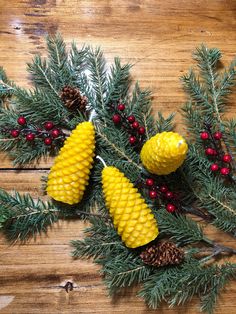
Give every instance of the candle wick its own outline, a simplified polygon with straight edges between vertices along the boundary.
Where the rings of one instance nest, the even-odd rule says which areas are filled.
[[[185,141],[181,140],[178,142],[177,148],[178,147],[179,148],[183,143]]]

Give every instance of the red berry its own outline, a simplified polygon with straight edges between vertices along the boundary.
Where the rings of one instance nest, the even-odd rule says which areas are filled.
[[[154,180],[152,178],[148,178],[147,180],[146,178],[146,185],[149,186],[153,186],[154,184]]]
[[[230,163],[232,160],[232,156],[228,154],[226,154],[222,157],[222,161],[226,163]]]
[[[217,133],[216,131],[213,135],[214,139],[219,140],[222,138],[222,133],[218,131]]]
[[[133,123],[135,121],[135,117],[132,115],[130,116],[128,116],[127,119],[129,123]]]
[[[170,203],[166,205],[166,210],[171,213],[175,212],[176,208],[175,205],[174,205]]]
[[[26,136],[26,140],[29,141],[33,141],[35,138],[35,134],[31,133],[28,133]]]
[[[112,118],[112,119],[115,124],[119,124],[121,121],[121,116],[118,114],[114,114]]]
[[[202,132],[200,135],[200,136],[202,140],[206,140],[209,139],[209,133],[207,132]]]
[[[132,127],[136,129],[139,128],[139,123],[136,121],[135,120],[132,124]]]
[[[16,129],[12,129],[14,130],[11,130],[10,135],[11,133],[11,136],[15,138],[19,136],[20,132],[20,131]]]
[[[52,143],[52,139],[50,137],[46,137],[44,140],[45,145],[51,145]]]
[[[138,132],[140,135],[146,134],[145,133],[145,128],[143,127],[139,127]]]
[[[134,136],[130,136],[129,141],[131,145],[132,145],[136,143],[136,137]]]
[[[206,148],[205,153],[207,155],[211,156],[216,155],[216,153],[215,149],[210,148]]]
[[[149,192],[149,197],[153,199],[157,197],[157,192],[152,190],[150,191]]]
[[[220,169],[220,173],[225,176],[229,174],[230,173],[230,169],[225,167]]]
[[[125,105],[123,104],[119,104],[117,107],[118,110],[120,111],[124,111],[125,109]]]
[[[53,138],[57,138],[60,134],[60,130],[58,129],[53,129],[51,132],[51,134]]]
[[[20,116],[17,120],[18,124],[23,126],[24,125],[26,124],[26,118],[22,116]]]
[[[166,198],[170,199],[174,197],[174,195],[171,191],[167,191],[165,195],[166,197]]]
[[[160,191],[163,193],[166,193],[168,190],[167,186],[164,185],[160,187]]]
[[[50,130],[54,127],[54,123],[50,121],[44,123],[44,128],[49,131]]]
[[[217,164],[212,164],[210,168],[212,170],[210,171],[216,172],[214,171],[218,171],[219,167]]]

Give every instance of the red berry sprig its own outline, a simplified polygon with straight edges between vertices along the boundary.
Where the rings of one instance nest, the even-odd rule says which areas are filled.
[[[177,199],[172,191],[169,191],[168,187],[165,185],[157,185],[154,179],[152,178],[148,178],[145,180],[145,184],[143,184],[148,190],[148,194],[151,200],[152,198],[153,202],[155,200],[161,199],[166,205],[166,210],[169,212],[173,213],[179,208],[179,204]],[[171,200],[171,204],[170,202]]]
[[[17,118],[17,122],[20,126],[19,128],[10,130],[9,129],[4,131],[5,132],[10,132],[10,135],[14,138],[18,138],[18,140],[22,139],[28,142],[35,143],[33,142],[37,139],[41,139],[44,144],[44,145],[48,146],[52,145],[54,140],[60,140],[60,141],[65,139],[65,134],[60,129],[55,127],[55,124],[51,121],[46,121],[43,125],[43,127],[36,127],[28,123],[25,117],[21,116]]]
[[[116,106],[112,104],[111,109],[116,112],[112,116],[113,123],[118,126],[123,128],[127,131],[129,135],[128,139],[131,146],[132,145],[136,149],[141,148],[144,140],[144,136],[146,132],[145,128],[139,124],[134,115],[131,115],[127,116],[125,112],[126,106],[124,103],[120,103]]]
[[[233,160],[231,155],[225,153],[223,147],[225,147],[226,146],[223,139],[223,133],[219,131],[217,131],[213,133],[212,131],[212,127],[210,124],[206,123],[204,125],[205,129],[206,130],[200,133],[200,137],[204,144],[205,148],[205,153],[213,162],[210,167],[210,170],[215,173],[219,172],[222,176],[229,176],[232,169],[231,161]],[[227,167],[225,167],[225,164],[227,164]]]

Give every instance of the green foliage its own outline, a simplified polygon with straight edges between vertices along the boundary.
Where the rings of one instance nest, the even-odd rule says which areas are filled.
[[[218,294],[225,286],[225,285],[229,279],[235,278],[236,272],[236,264],[226,264],[222,266],[215,266],[203,267],[195,260],[190,258],[178,267],[166,268],[162,268],[158,270],[146,280],[143,288],[139,294],[139,296],[143,297],[149,306],[154,309],[158,308],[163,301],[167,302],[171,307],[178,305],[183,304],[192,299],[195,294],[201,299],[201,310],[212,314]]]
[[[157,308],[163,300],[171,306],[185,303],[195,296],[200,297],[202,310],[211,314],[219,294],[229,280],[235,278],[235,264],[212,265],[206,266],[204,262],[222,253],[236,253],[219,246],[206,237],[200,224],[184,213],[201,213],[200,217],[207,217],[216,227],[236,235],[236,198],[235,185],[231,182],[210,172],[211,161],[205,156],[202,142],[199,138],[199,132],[204,129],[204,123],[212,124],[212,131],[220,130],[224,133],[223,148],[233,156],[236,149],[236,119],[224,120],[222,114],[226,109],[227,98],[235,84],[236,73],[234,60],[224,72],[217,68],[222,55],[218,49],[201,46],[193,56],[198,64],[199,73],[192,69],[182,77],[183,86],[189,97],[183,108],[183,113],[189,133],[190,142],[188,156],[183,166],[173,174],[163,177],[153,176],[160,185],[164,183],[179,194],[182,210],[172,215],[165,210],[163,201],[154,202],[150,205],[157,220],[160,233],[158,239],[171,240],[186,251],[184,262],[179,265],[156,268],[145,265],[140,257],[143,247],[131,250],[126,247],[117,233],[109,217],[103,197],[101,179],[102,163],[96,162],[90,176],[90,182],[83,199],[78,205],[71,206],[55,202],[44,202],[40,199],[35,200],[29,195],[9,194],[0,189],[0,227],[10,240],[25,240],[47,230],[49,226],[60,218],[69,218],[74,217],[85,218],[89,217],[90,225],[85,231],[85,239],[71,241],[74,248],[72,255],[76,258],[92,258],[99,265],[110,294],[115,294],[119,289],[143,282],[143,287],[140,293],[150,307]],[[33,88],[28,90],[18,87],[8,80],[3,69],[0,69],[0,97],[12,95],[11,104],[0,110],[0,148],[8,153],[14,160],[15,164],[25,164],[50,155],[56,155],[63,144],[63,138],[55,139],[52,147],[44,146],[38,138],[32,143],[27,143],[22,134],[17,138],[11,138],[10,130],[22,128],[16,122],[20,114],[26,117],[29,131],[42,126],[48,119],[67,133],[86,118],[81,112],[69,110],[61,100],[61,89],[66,86],[76,87],[88,100],[88,110],[95,112],[94,123],[96,130],[96,154],[100,155],[108,164],[118,167],[137,186],[141,176],[152,177],[141,165],[139,153],[141,147],[132,147],[129,143],[129,135],[127,131],[113,123],[112,117],[119,102],[125,102],[127,115],[134,115],[139,124],[145,127],[146,132],[143,138],[148,139],[158,132],[171,131],[174,127],[174,113],[165,118],[159,111],[156,118],[152,115],[150,91],[141,89],[138,83],[132,84],[130,73],[131,65],[121,63],[120,58],[115,58],[113,63],[109,68],[100,48],[84,46],[79,50],[74,43],[68,50],[60,35],[47,38],[47,59],[37,56],[28,65],[28,70],[31,75]],[[207,249],[208,255],[200,261],[197,253]],[[232,172],[236,168],[232,162]]]
[[[51,203],[45,203],[39,199],[35,200],[28,194],[20,195],[17,191],[13,194],[9,194],[3,190],[0,190],[0,221],[4,223],[1,227],[6,235],[10,240],[14,240],[18,239],[23,241],[32,236],[36,236],[38,233],[45,232],[50,225],[58,220],[58,211],[55,206]]]
[[[9,80],[6,74],[6,73],[2,67],[0,67],[0,99],[3,100],[7,97],[11,97],[14,92],[14,87],[13,83]]]
[[[162,234],[169,237],[180,246],[184,246],[192,243],[199,242],[203,240],[204,236],[203,232],[200,226],[196,222],[189,218],[183,215],[170,215],[164,208],[157,210],[156,214],[157,220]]]
[[[183,114],[186,120],[190,132],[195,134],[195,137],[203,126],[203,124],[206,119],[216,127],[222,127],[222,120],[221,113],[225,112],[227,97],[232,92],[232,88],[235,86],[236,80],[236,71],[235,67],[236,63],[235,60],[231,63],[228,69],[222,74],[218,71],[219,62],[221,58],[221,54],[219,50],[215,48],[209,49],[203,45],[195,51],[194,57],[198,64],[200,71],[200,76],[197,75],[195,71],[190,70],[188,74],[182,77],[183,86],[190,98],[189,102],[183,107]]]

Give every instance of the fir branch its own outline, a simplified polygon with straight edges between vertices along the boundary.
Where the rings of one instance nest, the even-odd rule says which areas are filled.
[[[175,116],[175,113],[172,113],[165,119],[161,112],[158,112],[158,116],[156,122],[156,126],[158,133],[164,132],[164,131],[168,132],[173,130],[174,127],[173,120]]]
[[[197,60],[199,68],[201,69],[201,73],[206,85],[208,88],[210,99],[211,99],[214,112],[214,114],[219,123],[222,123],[221,117],[220,113],[222,112],[223,108],[219,102],[218,103],[217,83],[218,75],[216,69],[217,64],[218,62],[221,58],[221,52],[216,48],[208,49],[206,46],[202,45],[201,47],[197,49],[194,55],[195,60]]]
[[[167,302],[170,306],[174,306],[186,303],[186,302],[191,300],[194,295],[196,295],[201,299],[202,305],[202,310],[212,313],[217,298],[220,291],[225,285],[229,279],[235,279],[236,264],[228,264],[221,266],[217,266],[201,267],[199,263],[193,259],[189,259],[178,267],[164,268],[158,270],[146,280],[144,286],[139,295],[144,298],[150,307],[156,309],[160,304],[163,301]]]
[[[126,64],[122,66],[119,58],[115,58],[114,60],[114,64],[112,65],[110,69],[110,73],[108,76],[107,80],[108,80],[107,84],[106,101],[106,105],[107,105],[113,102],[118,103],[120,99],[121,100],[125,99],[128,93],[129,88],[131,83],[130,72],[131,65],[130,64]]]
[[[224,106],[227,100],[228,96],[228,95],[232,93],[232,88],[235,86],[236,82],[236,68],[235,70],[236,63],[236,59],[234,59],[231,63],[230,65],[218,79],[218,86],[216,94],[216,101],[222,106],[223,104]]]
[[[36,86],[46,89],[51,90],[52,93],[57,97],[59,97],[58,90],[57,92],[56,87],[54,84],[56,83],[48,65],[46,61],[47,60],[42,60],[42,58],[38,55],[37,54],[34,58],[32,63],[28,63],[28,72],[32,75],[32,79]]]
[[[96,100],[96,107],[92,108],[95,109],[97,113],[102,112],[106,112],[105,103],[105,96],[107,88],[106,78],[107,78],[106,74],[107,74],[105,66],[106,65],[104,57],[102,52],[100,48],[93,50],[91,47],[86,57],[86,60],[87,68],[90,73],[89,79],[93,89],[95,98]]]
[[[70,70],[68,62],[68,56],[65,43],[60,35],[61,34],[58,34],[54,36],[48,36],[47,39],[48,60],[48,66],[53,76],[56,81],[57,86],[57,90],[61,89],[66,85],[71,83],[71,79],[70,81],[71,75]]]
[[[135,284],[140,283],[146,280],[152,272],[152,268],[144,265],[139,257],[134,255],[130,252],[129,254],[125,253],[114,256],[108,257],[108,255],[106,259],[100,259],[99,262],[103,267],[102,271],[105,277],[105,282],[109,291],[110,295],[112,295],[118,292],[120,288],[129,287]]]
[[[143,170],[142,166],[138,163],[137,156],[137,155],[134,151],[127,147],[127,143],[125,146],[124,142],[121,137],[119,141],[119,137],[116,131],[114,136],[114,129],[104,129],[102,133],[99,127],[97,127],[97,134],[102,141],[101,145],[105,147],[109,147],[112,151],[111,153],[114,154],[115,151],[116,153],[119,157],[135,167],[138,171]],[[114,137],[116,137],[116,142],[113,141]],[[111,160],[113,159],[115,158],[111,158]]]
[[[215,306],[216,306],[217,300],[221,291],[224,290],[229,281],[233,279],[236,279],[236,264],[232,264],[226,263],[225,265],[219,266],[217,270],[219,270],[217,274],[217,271],[216,271],[214,276],[212,276],[210,285],[213,289],[209,289],[207,294],[203,295],[201,298],[201,310],[210,314],[213,314]]]
[[[191,97],[194,102],[196,102],[197,106],[199,106],[204,113],[207,114],[211,109],[211,104],[210,104],[208,99],[207,92],[202,85],[196,75],[193,71],[194,70],[190,70],[188,74],[181,77],[181,80],[183,84],[184,89]]]
[[[132,95],[129,100],[129,105],[127,109],[127,114],[130,115],[130,114],[134,115],[136,119],[139,123],[145,127],[146,133],[146,137],[149,138],[154,135],[156,134],[156,127],[152,112],[151,101],[151,92],[148,90],[142,90],[140,87],[138,82],[136,82],[134,88],[132,92]]]
[[[204,240],[204,235],[202,230],[198,223],[187,217],[183,215],[171,215],[163,208],[155,212],[159,226],[161,234],[166,236],[170,236],[175,242],[181,246],[185,246],[185,245],[198,242]]]
[[[76,258],[81,257],[92,257],[96,259],[105,255],[109,256],[114,252],[118,252],[125,249],[125,248],[120,239],[117,233],[114,229],[110,222],[100,217],[101,218],[97,217],[93,216],[95,217],[90,217],[91,226],[85,229],[84,232],[86,236],[84,240],[80,240],[72,241],[71,243],[74,249],[72,256]]]
[[[58,209],[50,203],[46,203],[40,200],[33,200],[29,194],[20,195],[17,191],[13,195],[9,194],[3,190],[0,190],[0,214],[1,220],[3,219],[3,224],[2,228],[4,232],[11,241],[15,240],[19,240],[23,241],[27,240],[31,236],[36,236],[36,234],[40,234],[42,232],[46,232],[48,227],[58,220]]]
[[[14,92],[15,88],[13,82],[11,82],[8,78],[4,69],[2,68],[4,67],[0,67],[0,98],[4,98],[12,96],[12,95]]]

